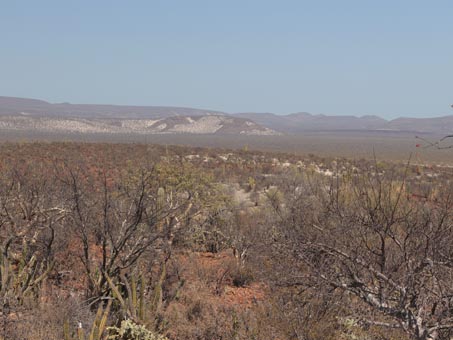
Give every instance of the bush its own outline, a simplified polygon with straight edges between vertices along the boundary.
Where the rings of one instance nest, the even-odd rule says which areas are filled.
[[[188,309],[187,314],[187,318],[189,321],[193,321],[196,319],[200,319],[202,318],[203,310],[203,306],[201,302],[199,301],[197,301]]]
[[[235,270],[231,274],[233,285],[237,287],[244,287],[253,282],[254,278],[253,274],[250,270],[245,268],[240,267]]]

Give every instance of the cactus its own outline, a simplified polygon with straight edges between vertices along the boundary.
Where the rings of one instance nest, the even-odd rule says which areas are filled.
[[[256,182],[255,178],[251,177],[248,177],[248,191],[253,191],[256,187]]]
[[[120,327],[110,327],[109,330],[112,334],[107,338],[113,340],[154,340],[168,340],[168,338],[154,332],[150,331],[143,326],[139,325],[135,323],[131,320],[125,320],[121,322]]]
[[[161,309],[163,296],[162,287],[167,274],[166,269],[166,264],[165,260],[162,264],[161,271],[159,278],[155,285],[151,298],[151,301],[145,301],[145,281],[143,275],[141,275],[138,281],[133,275],[128,281],[124,274],[120,274],[121,284],[125,289],[120,289],[120,284],[116,284],[111,277],[106,274],[106,278],[111,290],[113,297],[118,304],[125,318],[131,320],[135,323],[149,326],[150,330],[156,328],[156,316]],[[145,312],[145,306],[149,306],[146,314]]]
[[[164,211],[166,200],[166,195],[165,190],[163,187],[159,187],[157,193],[157,214],[160,215]],[[163,221],[159,223],[158,224],[157,228],[159,232],[162,232],[163,230]]]
[[[145,315],[144,310],[144,297],[145,285],[145,281],[143,275],[141,275],[140,278],[140,289],[139,308],[139,316],[140,320],[144,320]]]
[[[127,296],[123,296],[119,288],[107,274],[106,276],[107,280],[111,290],[113,296],[120,305],[122,310],[126,317],[131,319],[139,323],[145,323],[145,310],[144,312],[145,300],[144,294],[145,288],[145,282],[143,276],[144,275],[140,275],[139,281],[139,285],[137,285],[137,281],[133,275],[130,281],[130,283],[124,275],[120,275],[122,283],[125,287],[127,292]]]
[[[12,266],[10,259],[3,253],[0,257],[0,296],[14,296],[20,304],[22,303],[26,297],[29,297],[31,292],[38,287],[44,281],[48,274],[53,269],[53,264],[45,264],[38,261],[35,255],[31,256],[29,260],[26,247],[24,247],[17,266]]]
[[[70,331],[69,322],[66,320],[64,324],[64,340],[101,340],[105,339],[104,334],[107,328],[106,326],[112,303],[112,300],[109,301],[104,309],[102,305],[98,308],[96,315],[90,330],[88,339],[85,337],[85,333],[80,322],[77,329],[77,338],[73,338]]]
[[[99,306],[96,316],[95,320],[94,320],[90,334],[89,340],[101,340],[105,329],[106,329],[106,325],[112,302],[110,299],[105,309],[104,310],[102,306]]]
[[[165,195],[166,195],[165,190],[163,187],[159,187],[157,193],[157,207],[159,212],[162,211],[165,205],[166,198]]]
[[[70,329],[69,321],[67,320],[65,320],[63,327],[64,340],[71,340]]]
[[[163,262],[162,265],[161,274],[157,283],[154,289],[153,300],[152,306],[152,310],[154,314],[158,312],[159,311],[162,304],[162,286],[164,282],[166,275],[166,262]]]

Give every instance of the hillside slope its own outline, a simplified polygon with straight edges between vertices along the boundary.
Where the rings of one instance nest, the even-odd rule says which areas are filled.
[[[100,119],[53,117],[45,117],[16,115],[18,116],[0,116],[0,130],[31,131],[70,133],[113,133],[148,134],[208,134],[231,135],[273,135],[279,134],[268,128],[263,127],[256,123],[246,119],[217,115],[174,117],[159,119]]]

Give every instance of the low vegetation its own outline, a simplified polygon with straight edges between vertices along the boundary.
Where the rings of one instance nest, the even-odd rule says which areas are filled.
[[[324,339],[404,339],[429,340],[450,339],[453,334],[453,190],[451,169],[371,160],[356,160],[241,150],[231,150],[136,144],[40,143],[0,143],[0,339],[100,339],[169,339],[289,339],[307,340]]]

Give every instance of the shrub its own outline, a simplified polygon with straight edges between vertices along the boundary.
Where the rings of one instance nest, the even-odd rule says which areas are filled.
[[[231,273],[233,285],[237,287],[242,287],[246,286],[251,283],[254,279],[253,273],[249,269],[241,267],[240,267]]]

